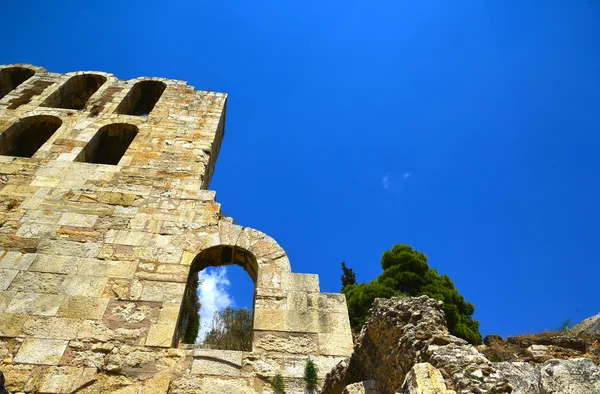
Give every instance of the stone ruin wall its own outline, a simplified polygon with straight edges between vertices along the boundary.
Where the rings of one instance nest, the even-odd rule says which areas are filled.
[[[270,392],[269,380],[279,372],[285,377],[288,393],[303,392],[302,376],[307,357],[318,365],[321,378],[353,349],[344,295],[320,293],[317,275],[292,273],[286,253],[273,239],[258,231],[237,225],[225,217],[208,186],[224,135],[226,94],[196,90],[182,81],[143,77],[123,82],[111,74],[96,72],[57,74],[29,65],[0,66],[0,367],[12,392],[77,393],[119,392],[123,393]],[[252,352],[203,350],[179,343],[179,323],[186,284],[191,275],[207,265],[242,264],[255,282],[254,326]]]

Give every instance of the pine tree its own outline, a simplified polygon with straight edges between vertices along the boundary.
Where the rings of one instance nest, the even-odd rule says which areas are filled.
[[[342,286],[342,290],[347,286],[356,284],[356,275],[353,270],[352,268],[348,268],[345,263],[345,261],[341,261],[342,274],[341,278]]]

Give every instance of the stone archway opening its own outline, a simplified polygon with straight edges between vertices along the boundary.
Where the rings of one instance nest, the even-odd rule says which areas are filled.
[[[114,123],[101,127],[98,131],[85,147],[75,160],[76,161],[101,164],[117,165],[138,133],[138,128],[134,125],[123,123]]]
[[[165,82],[150,80],[138,82],[134,85],[116,109],[116,113],[128,115],[148,116],[158,102],[166,88]]]
[[[60,118],[48,115],[37,115],[21,119],[12,125],[0,135],[0,155],[23,157],[32,157],[43,144],[59,129],[62,124],[62,120]]]
[[[82,111],[84,109],[89,99],[108,80],[105,76],[97,74],[86,73],[73,76],[66,81],[53,93],[45,100],[42,106],[47,107],[69,109]]]
[[[35,74],[35,71],[28,68],[20,67],[8,67],[0,70],[0,99],[13,90],[21,84],[30,78]]]
[[[193,261],[187,283],[178,324],[177,337],[179,343],[188,344],[194,344],[201,347],[224,350],[252,350],[253,324],[253,314],[256,284],[258,272],[258,265],[255,257],[249,252],[241,248],[229,246],[217,246],[208,249],[199,254]],[[246,303],[242,302],[241,308],[236,308],[234,304],[220,310],[231,298],[231,293],[238,293],[241,286],[252,293],[251,300]],[[251,286],[244,286],[242,274],[249,276],[252,281]],[[232,281],[225,277],[222,270],[226,267],[235,272],[229,272],[228,276]],[[229,297],[225,302],[215,303],[215,297]],[[218,287],[218,282],[222,284],[224,279],[229,285],[227,289]]]

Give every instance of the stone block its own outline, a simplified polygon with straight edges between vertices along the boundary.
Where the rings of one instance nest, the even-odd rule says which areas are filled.
[[[10,251],[3,254],[5,255],[0,254],[0,269],[21,270],[28,270],[37,255],[38,254],[33,253],[25,254],[18,252]]]
[[[341,293],[318,293],[318,308],[320,312],[324,312],[331,313],[329,312],[338,313],[347,313],[347,307],[345,295]]]
[[[40,338],[66,339],[68,340],[75,339],[82,324],[81,320],[77,319],[53,317],[41,316],[30,316],[23,326],[22,331],[24,335]]]
[[[20,271],[11,284],[9,290],[18,292],[41,293],[57,294],[66,276],[61,274],[38,272]]]
[[[284,310],[284,323],[285,331],[303,333],[315,333],[319,332],[319,312],[315,309],[308,309],[304,310]]]
[[[59,362],[67,346],[68,341],[62,340],[30,338],[24,340],[14,360],[17,363],[33,364],[52,365],[57,365]]]
[[[74,367],[51,367],[46,370],[40,384],[40,392],[45,393],[69,394],[77,391],[78,389],[94,380],[96,373],[96,368]]]
[[[302,334],[283,332],[267,332],[255,330],[253,334],[253,344],[256,351],[273,352],[280,353],[301,354],[305,355],[310,354],[318,354],[319,350],[317,336],[316,334]]]
[[[202,375],[228,376],[235,377],[240,376],[242,362],[243,352],[239,351],[209,350],[196,350],[194,353],[194,359],[192,363],[191,374]]]
[[[8,289],[12,282],[19,272],[20,271],[14,270],[0,269],[0,290],[3,291]]]
[[[43,237],[49,235],[54,235],[56,232],[56,225],[47,223],[41,223],[30,221],[29,222],[22,224],[16,234],[17,236],[29,238],[38,238]]]
[[[64,298],[62,295],[44,294],[32,293],[16,293],[10,302],[5,311],[11,313],[17,313],[48,316],[55,316]]]
[[[172,325],[177,324],[178,319],[181,307],[181,304],[177,303],[170,303],[164,302],[160,311],[159,319],[157,323],[162,325],[166,324],[167,325]]]
[[[109,300],[105,298],[78,296],[67,296],[57,312],[57,316],[62,317],[82,319],[87,319],[98,320],[102,318],[106,309]]]
[[[319,333],[350,333],[351,331],[348,314],[346,313],[319,313],[318,317]]]
[[[149,329],[145,344],[147,346],[166,347],[170,347],[173,341],[173,337],[175,332],[175,328],[176,324],[166,325],[152,324]]]
[[[124,278],[129,279],[134,277],[137,267],[137,263],[132,261],[114,261],[91,259],[86,259],[82,261],[77,273],[83,275],[100,276],[116,278]]]
[[[93,258],[97,256],[101,248],[100,244],[89,242],[78,242],[63,240],[57,240],[45,238],[40,241],[37,251],[43,254],[59,255],[86,258]]]
[[[318,333],[319,354],[330,356],[338,356],[347,357],[351,355],[353,351],[353,346],[352,335],[350,331],[346,332],[338,333]]]
[[[284,331],[286,330],[284,314],[285,310],[279,310],[263,309],[255,308],[254,313],[254,330],[275,331]]]
[[[3,312],[7,307],[14,296],[16,292],[2,291],[0,293],[0,312]]]
[[[283,279],[283,283],[285,288],[290,291],[317,292],[319,292],[319,280],[318,275],[312,274],[305,274],[287,273],[282,275]]]
[[[0,313],[0,336],[5,337],[15,337],[21,334],[23,326],[26,321],[28,317],[27,315],[8,313]]]
[[[141,295],[140,300],[147,301],[155,301],[176,303],[180,303],[182,301],[186,283],[166,282],[145,281]]]
[[[49,255],[39,254],[34,260],[29,269],[30,271],[47,272],[52,273],[69,274],[76,273],[80,262],[77,258],[66,256]]]
[[[70,275],[65,278],[60,289],[61,294],[73,296],[100,297],[103,293],[105,287],[109,279],[105,277],[92,276]]]
[[[82,214],[70,212],[67,212],[63,214],[58,222],[58,224],[62,226],[83,227],[93,227],[99,217],[96,215]]]

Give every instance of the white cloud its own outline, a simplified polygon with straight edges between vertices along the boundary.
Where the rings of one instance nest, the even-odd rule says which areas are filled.
[[[390,175],[389,173],[383,177],[382,182],[383,187],[385,190],[389,190],[391,186]]]
[[[411,172],[403,172],[401,176],[402,179],[392,173],[387,173],[383,176],[382,180],[382,184],[383,188],[387,191],[393,191],[400,190],[402,181],[406,181],[409,177],[413,176]]]
[[[227,277],[227,271],[225,267],[209,267],[199,273],[200,285],[199,283],[198,295],[201,303],[200,316],[201,325],[196,342],[202,342],[206,335],[212,322],[213,316],[215,311],[221,311],[234,304],[233,298],[229,293],[230,282]]]

